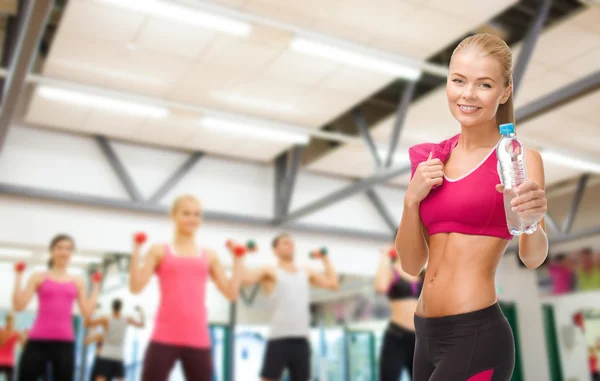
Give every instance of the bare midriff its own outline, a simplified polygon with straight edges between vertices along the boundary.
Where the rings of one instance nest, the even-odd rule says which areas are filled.
[[[416,298],[415,299],[411,299],[399,300],[391,302],[390,306],[391,318],[391,322],[411,331],[415,331],[414,324],[414,315],[418,302]]]
[[[416,315],[423,317],[439,317],[460,314],[479,310],[493,305],[497,300],[495,285],[495,272],[509,241],[495,237],[468,235],[457,233],[438,233],[428,238],[429,254],[426,275],[421,295],[416,308]]]

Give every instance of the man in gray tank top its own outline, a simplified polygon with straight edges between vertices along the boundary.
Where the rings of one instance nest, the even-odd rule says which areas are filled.
[[[112,305],[112,316],[104,316],[94,320],[88,321],[86,325],[89,328],[100,326],[103,328],[102,341],[102,345],[97,355],[95,367],[95,381],[110,381],[114,379],[123,381],[125,377],[125,373],[123,359],[123,345],[125,338],[126,327],[129,325],[140,328],[145,327],[145,318],[143,312],[140,307],[135,307],[140,315],[140,320],[135,320],[130,317],[124,317],[121,315],[122,303],[121,299],[114,299]]]
[[[280,379],[285,369],[289,371],[291,381],[308,381],[311,376],[309,333],[310,317],[309,305],[310,301],[309,294],[310,285],[320,288],[336,290],[340,287],[336,271],[327,256],[320,256],[324,266],[324,272],[316,271],[306,267],[296,266],[294,259],[294,242],[288,234],[281,234],[273,239],[272,246],[274,252],[278,259],[278,265],[253,269],[245,269],[242,285],[260,284],[268,296],[271,312],[269,339],[265,353],[261,375],[264,381],[274,381]]]

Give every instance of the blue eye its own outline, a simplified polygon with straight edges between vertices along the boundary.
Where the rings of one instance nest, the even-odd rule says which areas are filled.
[[[460,79],[453,79],[452,81],[456,83],[461,83],[464,82]]]

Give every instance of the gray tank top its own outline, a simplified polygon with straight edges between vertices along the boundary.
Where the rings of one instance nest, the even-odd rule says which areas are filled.
[[[294,273],[290,273],[280,268],[277,268],[275,286],[272,292],[268,297],[271,308],[271,317],[269,339],[288,338],[309,338],[310,313],[309,308],[309,286],[308,275],[306,269],[300,268]]]
[[[101,350],[100,357],[115,360],[123,360],[123,343],[125,339],[125,333],[127,326],[127,320],[123,318],[114,319],[116,318],[110,318],[108,328],[104,336],[103,343]]]

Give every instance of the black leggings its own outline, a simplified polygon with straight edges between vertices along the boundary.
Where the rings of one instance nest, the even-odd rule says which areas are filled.
[[[74,372],[74,343],[65,341],[41,340],[29,340],[26,345],[21,356],[18,368],[18,381],[28,381],[37,380],[41,377],[47,380],[47,363],[51,364],[52,379],[57,381],[61,380],[69,381],[73,380]]]
[[[383,340],[381,351],[379,367],[379,381],[399,381],[403,369],[406,369],[412,377],[413,371],[413,361],[415,346],[415,333],[391,322],[386,330]]]
[[[13,374],[14,374],[13,370],[14,370],[13,366],[4,365],[0,365],[0,375],[4,375],[6,376],[6,380],[11,381],[13,381]]]
[[[450,316],[430,318],[423,318],[415,315],[416,342],[413,381],[510,381],[513,372],[515,360],[515,349],[512,331],[498,304],[473,312]]]
[[[177,359],[181,361],[186,380],[195,381],[212,381],[212,358],[210,349],[198,348],[164,344],[151,341],[146,350],[142,375],[142,381],[168,381],[170,373]]]

